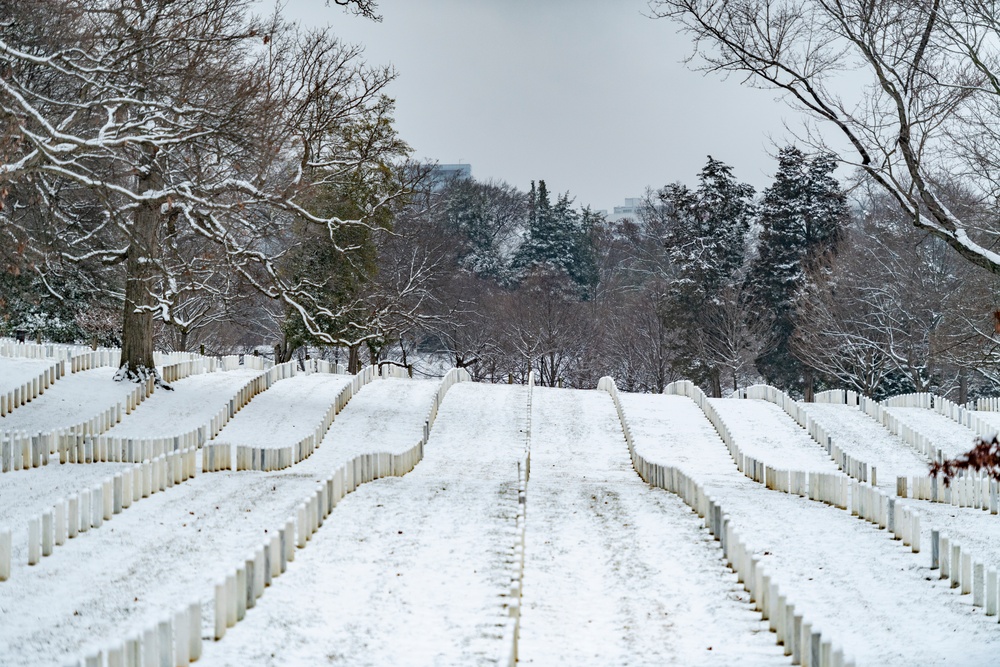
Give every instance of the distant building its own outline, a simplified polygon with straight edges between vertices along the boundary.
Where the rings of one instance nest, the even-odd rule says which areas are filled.
[[[435,190],[441,189],[448,183],[457,180],[472,179],[472,171],[471,164],[436,164],[431,167],[429,181]]]
[[[626,198],[623,206],[614,206],[612,214],[607,217],[612,221],[617,221],[622,219],[626,219],[633,222],[637,222],[639,218],[639,212],[642,206],[643,198]]]

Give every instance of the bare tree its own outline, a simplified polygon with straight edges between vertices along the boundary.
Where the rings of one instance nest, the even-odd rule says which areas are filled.
[[[324,230],[330,243],[344,226],[371,226],[368,218],[407,190],[398,179],[383,179],[388,187],[366,191],[359,216],[349,219],[322,211],[323,192],[350,189],[364,172],[376,180],[406,149],[391,127],[392,102],[381,94],[393,71],[366,67],[357,48],[340,43],[326,31],[304,32],[274,16],[263,21],[252,14],[250,0],[114,0],[84,1],[21,0],[4,4],[10,18],[0,28],[0,178],[6,204],[0,216],[16,238],[34,251],[40,272],[57,272],[61,261],[96,262],[124,268],[122,366],[119,377],[142,378],[155,373],[152,357],[153,321],[182,322],[191,318],[177,309],[192,291],[213,290],[207,277],[226,270],[270,298],[282,300],[316,336],[324,336],[316,318],[335,314],[315,296],[308,281],[290,281],[279,268],[294,223]],[[367,15],[373,11],[372,1],[338,2]],[[38,215],[24,217],[13,214],[31,205]],[[172,278],[181,276],[186,280],[183,289]]]
[[[829,380],[842,383],[870,396],[881,396],[887,391],[937,391],[946,393],[958,387],[963,374],[985,367],[983,343],[993,347],[992,313],[995,300],[996,277],[976,269],[950,251],[940,239],[928,234],[916,238],[907,229],[908,221],[883,193],[858,187],[857,192],[865,193],[838,254],[812,269],[808,286],[796,300],[797,324],[792,343],[795,356]],[[976,202],[960,189],[950,188],[944,191],[951,208],[962,211],[968,219],[977,219]]]
[[[850,145],[854,157],[840,156],[858,167],[891,196],[914,225],[942,239],[968,261],[991,272],[1000,274],[1000,256],[992,248],[991,237],[998,231],[995,216],[984,230],[947,205],[937,178],[942,173],[961,174],[984,195],[995,198],[1000,186],[997,167],[1000,163],[1000,56],[995,45],[1000,34],[1000,4],[978,0],[916,0],[901,2],[876,2],[869,0],[651,0],[653,16],[675,18],[694,38],[699,66],[708,71],[735,74],[748,85],[778,90],[793,107],[837,132]],[[818,133],[809,130],[805,139],[823,147]]]
[[[715,395],[721,396],[723,373],[731,383],[733,390],[737,390],[741,384],[745,386],[756,382],[759,375],[755,365],[756,360],[767,351],[773,342],[772,333],[773,316],[750,296],[748,287],[744,281],[735,281],[719,292],[714,300],[707,302],[704,309],[694,317],[700,332],[696,335],[700,358],[716,372],[713,379]]]

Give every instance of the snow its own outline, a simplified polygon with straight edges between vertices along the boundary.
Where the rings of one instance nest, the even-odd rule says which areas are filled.
[[[0,587],[0,665],[59,667],[133,635],[184,605],[202,602],[205,665],[495,665],[510,647],[504,635],[517,511],[517,467],[524,452],[528,394],[524,386],[459,383],[445,397],[421,462],[409,475],[370,482],[346,497],[242,621],[219,642],[211,641],[213,585],[274,533],[321,480],[360,452],[402,452],[418,441],[439,382],[378,378],[352,397],[312,456],[287,470],[207,473],[141,500],[100,527],[70,540],[35,566],[26,565],[26,522],[68,495],[93,486],[125,466],[118,464],[68,464],[0,474],[0,525],[13,529],[13,573]],[[612,400],[605,392],[537,388],[533,394],[532,472],[528,488],[519,662],[535,665],[764,665],[789,664],[701,521],[677,496],[644,484],[632,469]],[[921,513],[924,551],[916,554],[875,527],[831,506],[768,490],[739,473],[717,434],[694,402],[681,396],[620,394],[640,453],[653,461],[677,466],[703,484],[800,613],[862,665],[994,665],[1000,652],[1000,627],[929,569],[930,530],[938,529],[988,566],[1000,568],[1000,521],[986,511],[900,499]],[[311,432],[349,376],[313,374],[281,380],[241,410],[218,439],[256,446],[280,446]],[[835,471],[825,452],[776,405],[757,400],[721,399],[713,402],[744,452],[778,468]],[[195,376],[175,383],[176,392],[158,391],[111,433],[162,436],[202,424],[255,372],[235,371]],[[855,407],[806,404],[805,409],[850,453],[877,466],[884,487],[898,474],[921,474],[926,468],[914,452]],[[112,368],[68,375],[42,397],[12,414],[29,431],[47,430],[88,418],[118,401],[135,385],[111,382]],[[926,409],[893,409],[893,413],[943,445],[966,448],[964,428]],[[0,358],[0,378],[18,364]]]
[[[825,429],[827,433],[843,451],[877,468],[877,486],[895,495],[896,476],[918,476],[927,474],[929,461],[915,450],[855,406],[799,402],[811,418]]]
[[[244,472],[208,473],[144,499],[103,525],[71,540],[37,565],[30,568],[23,557],[15,559],[11,580],[0,584],[0,654],[7,665],[57,665],[79,656],[93,646],[102,646],[125,638],[159,620],[164,612],[197,600],[210,600],[213,583],[292,515],[299,502],[346,457],[334,443],[364,439],[380,420],[390,420],[408,443],[417,441],[437,382],[412,382],[408,388],[421,399],[399,401],[401,390],[380,391],[393,382],[380,380],[363,388],[338,417],[320,448],[302,463],[279,473]],[[32,474],[90,468],[86,466],[49,466],[28,472]],[[357,519],[350,511],[338,509],[334,513],[346,527]],[[325,524],[318,535],[339,533]],[[345,417],[357,409],[366,417],[349,419]],[[378,440],[370,440],[371,449],[382,451]],[[209,606],[203,607],[203,618],[211,619]],[[368,531],[363,521],[356,529]],[[270,393],[287,382],[276,383]]]
[[[632,468],[622,430],[610,396],[604,392],[537,388],[534,397],[531,476],[528,485],[524,584],[519,662],[534,665],[784,665],[788,662],[730,571],[723,566],[721,550],[694,513],[677,496],[645,485]]]
[[[124,415],[122,421],[111,429],[107,435],[124,438],[149,438],[174,436],[189,432],[206,424],[233,398],[239,389],[262,372],[249,370],[234,370],[195,375],[172,383],[173,391],[157,390],[136,410],[129,415]]]
[[[53,365],[52,360],[3,357],[0,361],[0,394],[5,394],[40,376],[44,371]]]
[[[768,490],[739,473],[723,444],[693,401],[683,397],[622,394],[621,399],[640,453],[653,461],[675,465],[695,477],[727,512],[745,542],[760,556],[768,572],[801,613],[861,665],[994,665],[1000,646],[996,620],[972,608],[970,596],[958,596],[930,570],[928,553],[914,554],[884,532],[844,511],[789,494]],[[773,435],[779,426],[769,403],[731,399],[740,406],[741,417]],[[754,430],[743,426],[734,435],[738,441]],[[728,412],[726,424],[736,424],[734,411]],[[768,463],[785,465],[776,457]]]
[[[216,441],[236,445],[249,445],[272,448],[288,447],[293,445],[315,430],[340,391],[352,381],[353,376],[321,373],[299,375],[279,381],[269,390],[260,394],[232,418],[216,437]]]
[[[527,394],[523,386],[460,384],[452,388],[443,402],[422,462],[406,477],[381,479],[363,486],[342,501],[307,548],[297,555],[295,563],[247,614],[245,621],[228,631],[224,641],[206,646],[201,665],[337,665],[495,665],[504,648],[501,638],[502,595],[508,584],[505,567],[510,554],[517,509],[517,463],[522,453]]]
[[[905,408],[895,407],[885,409],[891,414],[920,434],[926,437],[948,457],[955,457],[968,451],[973,446],[976,435],[972,430],[945,416],[925,408]]]
[[[133,383],[112,381],[117,369],[104,367],[67,375],[58,381],[41,396],[0,419],[0,431],[21,431],[36,433],[76,425],[125,400],[127,395],[137,386]],[[9,359],[3,358],[1,367],[6,369]]]
[[[744,453],[777,468],[790,470],[833,473],[839,470],[824,448],[820,447],[800,426],[777,405],[763,400],[727,398],[723,399],[709,399],[730,431]]]

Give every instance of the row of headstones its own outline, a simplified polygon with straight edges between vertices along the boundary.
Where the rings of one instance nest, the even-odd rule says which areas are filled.
[[[752,480],[772,490],[801,496],[847,509],[846,488],[847,478],[839,474],[820,473],[777,469],[756,458],[742,452],[724,421],[699,387],[692,382],[684,380],[672,383],[664,389],[664,394],[684,395],[692,399],[702,410],[725,444],[739,471]],[[776,403],[780,406],[792,400],[775,388],[767,385],[757,385],[741,392],[743,398],[756,398]]]
[[[128,508],[135,502],[194,477],[196,473],[196,449],[189,449],[160,456],[118,473],[93,487],[57,501],[54,507],[29,520],[28,529],[27,565],[34,565],[52,553],[54,546],[62,546],[66,541],[91,528],[100,528],[104,521]],[[9,528],[0,533],[0,582],[10,577],[12,552]]]
[[[218,367],[218,363],[214,358],[206,357],[204,358],[177,362],[172,364],[162,366],[161,375],[162,380],[166,383],[175,382],[193,375],[215,372]]]
[[[975,412],[948,399],[937,395],[934,400],[934,409],[937,413],[947,417],[971,430],[984,439],[991,440],[997,432],[997,428],[979,417]]]
[[[218,359],[215,357],[202,355],[196,352],[188,352],[174,351],[168,352],[158,351],[154,351],[153,357],[155,365],[161,367],[187,361],[194,361],[201,360],[209,363],[213,362],[218,363]]]
[[[854,483],[852,487],[851,513],[892,534],[893,539],[901,540],[905,546],[910,546],[913,553],[919,553],[921,548],[920,515],[893,497],[876,488]]]
[[[242,369],[247,370],[266,370],[271,362],[263,357],[251,355],[226,355],[219,358],[219,363],[224,371],[238,370]],[[289,364],[295,362],[285,362]]]
[[[706,527],[720,544],[725,562],[751,596],[751,601],[775,634],[777,643],[783,646],[784,655],[792,657],[792,664],[808,667],[853,667],[855,663],[845,658],[842,650],[823,637],[820,631],[797,612],[789,597],[783,594],[765,571],[760,559],[745,545],[728,515],[718,503],[705,492],[702,486],[686,474],[672,466],[650,462],[637,452],[627,418],[622,407],[614,379],[601,378],[598,388],[609,392],[616,407],[634,468],[646,483],[677,495],[703,519]]]
[[[523,584],[525,549],[527,485],[530,478],[530,460],[532,421],[533,391],[535,386],[534,371],[530,371],[527,384],[527,394],[525,440],[524,458],[518,463],[518,509],[515,527],[515,537],[509,574],[510,586],[507,594],[508,600],[507,604],[508,616],[505,623],[503,645],[505,653],[499,660],[499,664],[515,667],[518,657],[518,651]]]
[[[186,667],[202,657],[202,614],[201,603],[195,602],[177,611],[146,630],[105,651],[97,650],[87,654],[84,660],[72,663],[74,667]]]
[[[94,441],[87,435],[103,433],[121,421],[123,412],[128,414],[152,392],[152,381],[135,388],[127,395],[125,404],[117,403],[92,418],[72,427],[30,435],[25,432],[0,432],[0,473],[49,465],[49,455],[59,452],[59,462],[94,462]]]
[[[16,358],[41,359],[57,358],[63,360],[90,350],[81,346],[73,346],[50,344],[42,344],[22,342],[9,338],[0,338],[0,356]]]
[[[1000,587],[998,587],[998,571],[992,567],[987,569],[984,564],[973,559],[971,554],[963,551],[960,544],[951,542],[946,536],[941,536],[938,530],[932,530],[931,569],[939,569],[941,579],[950,579],[950,587],[959,589],[961,595],[972,594],[973,607],[985,607],[985,616],[997,616],[1000,599]]]
[[[997,514],[1000,509],[1000,498],[998,498],[998,482],[984,475],[968,474],[953,478],[947,486],[941,478],[927,476],[897,477],[897,496],[947,504],[957,507],[969,507],[988,511],[992,514]]]
[[[136,463],[168,453],[186,449],[197,448],[208,440],[210,427],[206,426],[178,436],[154,438],[123,438],[105,435],[95,436],[87,436],[80,434],[70,434],[59,440],[58,451],[61,463],[91,463],[95,462]]]
[[[265,447],[246,445],[237,445],[236,452],[235,470],[240,471],[252,470],[268,472],[286,469],[308,458],[319,446],[332,425],[335,418],[349,402],[355,393],[354,384],[360,385],[358,390],[377,376],[369,372],[363,371],[358,374],[354,381],[343,388],[337,395],[313,433],[305,436],[297,443],[289,447],[283,448]],[[337,370],[336,366],[325,362],[328,369]],[[230,469],[225,467],[213,468],[212,472]]]
[[[810,417],[800,403],[779,389],[770,385],[753,385],[737,393],[744,398],[754,398],[774,403],[780,407],[801,426],[816,443],[825,448],[827,454],[847,476],[862,482],[868,482],[868,470],[872,470],[872,484],[875,484],[875,467],[844,452],[832,439],[821,425]]]
[[[934,395],[928,392],[912,392],[914,393],[901,394],[887,398],[882,401],[883,406],[889,408],[919,408],[932,409],[935,399]]]
[[[37,376],[0,395],[0,417],[4,417],[16,409],[35,399],[39,396],[55,382],[60,379],[64,373],[64,362],[60,361],[45,369]]]
[[[98,350],[81,354],[70,358],[71,372],[74,373],[104,367],[119,367],[121,356],[120,350],[103,348]]]
[[[892,533],[895,539],[900,539],[915,552],[920,551],[920,517],[916,512],[895,503],[895,499],[876,488],[876,471],[872,467],[872,484],[868,485],[855,479],[849,480],[843,476],[823,473],[809,473],[809,483],[804,487],[810,498],[847,510],[849,498],[852,517],[856,516]],[[782,471],[771,468],[751,457],[742,455],[725,424],[709,403],[700,388],[687,380],[668,385],[664,393],[685,393],[701,407],[726,444],[739,470],[752,479],[775,490],[802,495],[804,471]],[[773,470],[774,485],[767,485],[768,469]]]
[[[178,436],[184,442],[195,442],[203,448],[202,463],[204,472],[214,472],[232,469],[232,446],[227,443],[214,443],[209,441],[215,438],[235,415],[258,395],[269,389],[276,382],[297,375],[293,361],[273,367],[266,372],[253,378],[240,387],[232,398],[210,419],[208,424]],[[150,439],[140,442],[140,446],[147,446],[146,441],[154,444],[165,439]]]
[[[518,475],[518,507],[515,525],[515,538],[508,575],[510,584],[507,593],[507,617],[505,621],[503,646],[505,653],[501,658],[500,663],[512,667],[516,665],[518,657],[518,650],[525,555],[526,513],[526,497],[530,456],[530,451],[519,464]]]
[[[49,448],[48,438],[42,435],[29,435],[25,432],[0,434],[0,472],[7,472],[24,470],[49,464]]]
[[[411,471],[423,458],[425,444],[436,415],[436,408],[444,394],[440,393],[435,396],[429,415],[433,417],[424,423],[422,440],[402,454],[361,454],[343,465],[298,506],[297,519],[289,518],[281,529],[270,532],[271,537],[214,586],[213,600],[215,640],[223,639],[226,631],[244,618],[247,609],[252,609],[267,587],[287,569],[287,564],[295,558],[295,546],[305,548],[309,539],[343,497],[352,492],[361,484],[384,476],[402,476]],[[193,603],[188,607],[190,613],[182,627],[190,628],[185,635],[192,644],[186,663],[175,632],[173,641],[168,641],[170,627],[176,627],[180,614],[168,616],[141,634],[107,650],[108,667],[113,667],[109,657],[151,655],[158,659],[150,662],[122,662],[122,667],[145,667],[149,665],[178,665],[183,667],[200,657],[201,603]],[[442,387],[445,391],[457,382],[469,380],[469,374],[462,369],[453,369],[443,378]],[[75,667],[105,667],[103,651],[96,651],[77,663]],[[135,648],[148,641],[157,647],[148,652]],[[194,644],[197,637],[197,652]]]
[[[943,455],[940,449],[933,445],[930,439],[915,430],[890,413],[884,405],[873,399],[861,396],[858,405],[861,410],[881,424],[905,443],[909,445],[922,455],[932,460],[943,461]]]
[[[1000,397],[987,397],[985,398],[980,398],[975,400],[975,409],[978,411],[990,411],[995,412],[1000,411]]]
[[[227,631],[245,618],[248,610],[253,609],[267,588],[288,569],[288,564],[295,560],[296,548],[303,549],[342,498],[364,483],[389,476],[402,476],[412,470],[423,456],[423,440],[402,454],[363,454],[347,462],[331,475],[297,506],[295,517],[289,517],[281,528],[267,532],[271,537],[264,542],[215,585],[210,607],[213,611],[213,636],[216,641],[223,639]],[[201,657],[201,603],[195,602],[180,612],[168,615],[139,635],[109,649],[107,667],[112,667],[111,657],[130,654],[135,656],[131,662],[120,663],[124,666],[145,667],[166,665],[183,667]],[[87,656],[77,667],[104,667],[102,650]]]
[[[813,402],[817,403],[828,404],[858,405],[860,394],[853,390],[828,390],[814,394]]]

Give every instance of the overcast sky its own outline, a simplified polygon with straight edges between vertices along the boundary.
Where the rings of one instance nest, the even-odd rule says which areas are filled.
[[[797,116],[768,91],[752,90],[730,80],[690,71],[682,61],[690,52],[690,42],[669,19],[649,19],[646,0],[379,0],[380,24],[351,16],[321,0],[289,0],[285,14],[307,25],[329,24],[342,40],[365,45],[368,63],[395,66],[399,76],[388,91],[397,101],[396,128],[414,150],[414,157],[446,163],[469,162],[477,180],[500,179],[527,190],[532,179],[544,179],[552,192],[570,192],[579,204],[610,210],[627,198],[678,180],[693,185],[709,154],[733,166],[738,178],[760,189],[767,186],[775,169],[774,146],[787,140],[783,119],[796,123]]]

